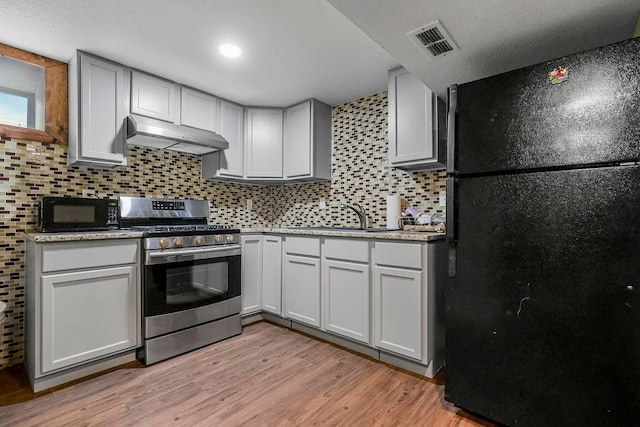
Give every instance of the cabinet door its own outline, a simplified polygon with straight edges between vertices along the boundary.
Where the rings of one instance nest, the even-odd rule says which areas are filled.
[[[137,346],[138,302],[137,269],[135,265],[46,275],[41,276],[42,296],[42,338],[41,369],[43,373],[55,370]]]
[[[218,100],[214,96],[188,88],[182,86],[181,93],[180,112],[181,110],[180,120],[181,124],[187,126],[219,133],[218,126],[218,107],[217,109]]]
[[[244,107],[224,100],[220,104],[221,116],[220,134],[229,142],[229,148],[219,152],[220,158],[220,162],[218,174],[220,176],[242,178],[244,171],[244,160],[243,156],[244,152]]]
[[[281,304],[282,298],[282,238],[278,236],[263,236],[263,252],[262,265],[263,269],[262,280],[262,309],[271,313],[278,315],[282,315],[282,308]]]
[[[320,264],[319,259],[301,256],[285,255],[284,270],[284,316],[291,319],[316,327],[320,327]]]
[[[241,259],[242,267],[241,297],[242,305],[242,314],[247,314],[260,310],[261,304],[262,270],[262,236],[241,236],[242,250],[242,255]]]
[[[433,102],[434,96],[431,90],[415,77],[403,68],[390,71],[389,76],[389,144],[388,156],[391,164],[407,162],[436,160],[433,115]]]
[[[422,308],[422,272],[388,267],[374,266],[374,342],[375,346],[418,360],[422,360],[422,341],[423,331]]]
[[[70,160],[72,164],[75,160],[87,163],[102,164],[109,166],[126,165],[126,130],[124,124],[127,112],[126,105],[126,93],[128,81],[125,77],[125,70],[122,66],[87,55],[80,54],[80,77],[79,82],[75,83],[75,79],[71,79],[75,84],[79,84],[79,111],[72,121],[79,120],[78,129],[69,130],[71,135],[77,135],[77,141],[70,143],[78,146],[74,148],[78,158]],[[75,73],[76,69],[69,72]]]
[[[351,262],[324,259],[322,270],[322,303],[323,311],[322,324],[324,329],[365,343],[370,343],[369,331],[370,317],[369,265]]]
[[[311,117],[311,101],[306,102],[286,109],[284,146],[285,160],[284,165],[286,178],[297,178],[311,176],[312,170],[312,160]]]
[[[279,109],[247,109],[247,127],[246,178],[282,178],[283,169],[282,165],[283,141],[283,111]]]
[[[150,117],[169,122],[176,122],[176,84],[172,82],[152,76],[133,71],[131,79],[131,113]]]

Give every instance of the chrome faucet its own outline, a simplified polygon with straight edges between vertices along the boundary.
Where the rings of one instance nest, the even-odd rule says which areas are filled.
[[[358,217],[360,224],[360,228],[363,229],[367,228],[367,219],[365,211],[359,204],[355,203],[354,203],[350,205],[348,204],[342,204],[341,207],[350,209],[354,211],[358,216]]]

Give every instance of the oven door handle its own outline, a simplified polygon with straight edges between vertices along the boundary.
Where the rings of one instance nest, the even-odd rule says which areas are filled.
[[[156,252],[152,252],[150,251],[146,253],[146,265],[162,263],[163,261],[159,260],[160,258],[177,257],[192,257],[189,259],[202,259],[217,258],[229,256],[236,256],[241,254],[241,245],[237,244],[217,247],[211,247],[190,249],[170,250],[164,250]],[[180,260],[176,259],[171,261],[167,260],[166,262],[176,262]]]

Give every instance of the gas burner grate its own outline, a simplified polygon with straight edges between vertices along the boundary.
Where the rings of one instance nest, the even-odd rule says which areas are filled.
[[[158,225],[136,226],[132,226],[131,229],[133,231],[156,232],[177,232],[204,231],[225,231],[227,230],[232,231],[233,229],[228,225],[219,225]]]

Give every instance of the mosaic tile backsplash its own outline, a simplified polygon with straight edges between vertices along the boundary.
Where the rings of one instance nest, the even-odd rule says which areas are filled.
[[[359,203],[366,209],[370,226],[385,226],[386,194],[400,194],[403,199],[403,208],[409,204],[424,212],[445,212],[438,204],[439,196],[445,192],[445,172],[407,172],[389,167],[387,163],[388,128],[387,121],[387,91],[334,107],[332,113],[332,182],[295,184],[279,186],[256,186],[202,180],[200,156],[136,146],[129,147],[129,166],[115,170],[67,167],[66,147],[36,142],[6,139],[0,140],[0,161],[4,170],[0,180],[0,196],[4,200],[0,208],[2,217],[0,249],[0,300],[7,301],[6,319],[0,339],[0,369],[19,363],[23,358],[24,328],[24,272],[25,252],[24,231],[35,228],[36,202],[40,197],[50,195],[115,197],[123,195],[153,197],[207,199],[211,202],[210,222],[244,227],[336,225],[355,226],[359,222],[354,212],[340,207],[342,203]],[[246,199],[253,199],[253,211],[246,210]],[[321,209],[318,202],[325,200],[327,208]]]

